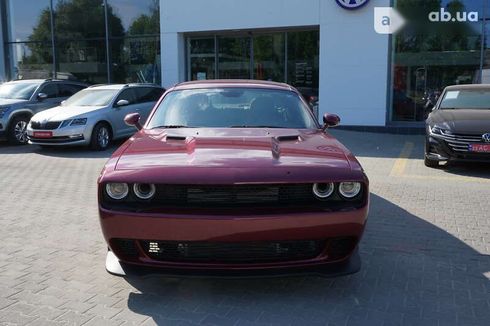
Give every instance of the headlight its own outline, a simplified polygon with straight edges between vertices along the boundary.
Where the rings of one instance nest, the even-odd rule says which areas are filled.
[[[81,125],[85,125],[87,122],[87,118],[76,118],[78,119],[73,119],[70,125],[72,126]]]
[[[313,192],[317,199],[323,200],[328,198],[329,197],[333,194],[335,188],[333,183],[315,183],[313,186]]]
[[[351,199],[355,197],[360,193],[361,189],[361,183],[357,182],[341,182],[339,186],[339,192],[343,198]]]
[[[73,121],[71,120],[64,120],[61,125],[60,128],[67,127],[65,126],[71,125],[69,124]]]
[[[5,114],[6,113],[10,110],[11,107],[1,107],[0,110],[0,118],[4,118],[3,117]]]
[[[151,199],[155,194],[156,190],[155,185],[151,184],[141,184],[137,183],[133,185],[133,190],[136,196],[141,199],[146,200]]]
[[[440,135],[452,134],[451,133],[449,130],[443,129],[439,127],[433,126],[431,126],[430,129],[431,134]]]
[[[105,188],[107,195],[113,199],[118,200],[124,199],[127,196],[129,192],[129,188],[127,184],[125,183],[108,183]]]

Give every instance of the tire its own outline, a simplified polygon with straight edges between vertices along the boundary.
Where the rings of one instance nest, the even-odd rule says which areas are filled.
[[[111,143],[112,141],[112,133],[110,127],[105,123],[98,123],[94,128],[92,132],[91,140],[90,145],[91,149],[95,150],[96,151],[103,151],[107,149]]]
[[[24,145],[28,143],[27,138],[27,126],[31,118],[27,116],[17,116],[13,118],[8,127],[7,134],[7,139],[10,144],[15,145]]]
[[[432,159],[427,158],[427,156],[425,156],[424,161],[425,166],[431,168],[438,168],[439,166],[439,161],[435,160],[430,160]]]
[[[428,158],[429,151],[430,147],[429,141],[427,138],[425,143],[424,158],[424,165],[427,167],[431,168],[435,168],[439,167],[439,161],[437,160],[433,160]]]

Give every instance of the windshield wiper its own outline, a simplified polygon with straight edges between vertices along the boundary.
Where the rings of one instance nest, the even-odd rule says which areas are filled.
[[[262,125],[235,125],[230,127],[231,128],[284,128],[279,126]]]

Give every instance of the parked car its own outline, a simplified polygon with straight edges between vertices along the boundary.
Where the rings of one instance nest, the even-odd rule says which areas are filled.
[[[148,117],[153,107],[165,90],[157,85],[141,84],[116,85],[101,85],[90,87],[76,94],[55,108],[41,112],[32,117],[27,129],[29,143],[44,146],[77,145],[88,145],[95,150],[105,150],[110,144],[112,140],[131,136],[137,130],[132,126],[128,126],[124,121],[125,114],[138,112],[143,121]]]
[[[48,79],[42,80],[34,79],[36,80],[19,80],[3,83],[0,87],[0,138],[6,138],[12,144],[27,144],[26,129],[30,118],[35,114],[44,110],[57,106],[64,100],[81,90],[89,85],[72,81]]]
[[[129,265],[193,271],[253,272],[306,269],[321,272],[352,273],[359,269],[357,247],[366,223],[369,198],[368,180],[359,162],[344,146],[325,130],[340,122],[339,116],[328,114],[323,117],[324,125],[320,126],[298,91],[285,84],[260,81],[216,81],[185,82],[172,88],[164,96],[142,127],[139,113],[127,115],[126,122],[141,129],[117,150],[105,166],[98,181],[98,196],[101,227],[109,248],[105,268],[113,274],[125,274],[124,268]]]
[[[483,161],[490,162],[490,85],[460,85],[447,87],[426,121],[425,165],[429,167],[439,167],[439,162],[450,161]]]

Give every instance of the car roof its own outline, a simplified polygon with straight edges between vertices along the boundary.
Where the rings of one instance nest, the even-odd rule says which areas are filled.
[[[296,91],[293,87],[288,84],[268,81],[252,80],[241,80],[237,79],[233,80],[221,79],[214,80],[209,80],[193,81],[185,82],[178,84],[173,87],[173,90],[186,90],[190,89],[211,88],[235,87],[242,88],[255,88],[276,89],[281,90]]]
[[[446,87],[446,90],[490,90],[490,84],[467,84],[463,85],[454,85]]]
[[[10,83],[36,83],[41,84],[47,82],[66,83],[81,85],[87,86],[88,84],[78,81],[73,80],[53,79],[16,79],[18,80],[14,80],[7,82]]]
[[[134,83],[132,84],[103,84],[93,85],[88,88],[91,89],[102,89],[115,90],[119,90],[124,88],[141,87],[147,87],[162,88],[161,86],[154,84]]]

